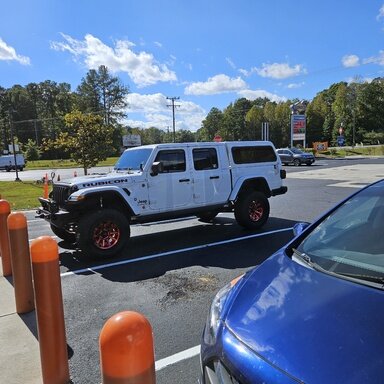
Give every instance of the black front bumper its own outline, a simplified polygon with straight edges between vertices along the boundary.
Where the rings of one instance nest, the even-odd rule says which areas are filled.
[[[59,208],[55,201],[45,198],[39,197],[39,200],[42,206],[36,211],[37,217],[41,218],[45,220],[51,224],[59,228],[65,228],[69,226],[72,226],[78,222],[79,214],[74,211],[73,212],[69,211]]]

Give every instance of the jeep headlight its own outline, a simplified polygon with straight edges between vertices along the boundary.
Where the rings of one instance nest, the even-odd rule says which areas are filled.
[[[236,284],[244,275],[241,275],[219,290],[212,302],[206,324],[204,332],[204,342],[211,345],[215,344],[220,323],[222,319],[222,312],[226,301],[229,294],[231,290]]]

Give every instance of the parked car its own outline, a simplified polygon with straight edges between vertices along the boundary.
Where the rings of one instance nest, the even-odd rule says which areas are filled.
[[[0,170],[4,170],[8,172],[16,169],[16,165],[18,170],[23,171],[24,168],[26,164],[26,162],[23,155],[21,154],[16,154],[16,157],[13,153],[9,155],[4,155],[0,156]],[[15,162],[16,159],[16,164]]]
[[[258,266],[219,291],[213,301],[204,331],[201,348],[202,383],[312,383],[382,383],[384,375],[384,334],[382,326],[384,313],[384,179],[359,191],[339,204],[311,225],[300,223],[295,226],[296,237],[284,247]]]
[[[302,164],[305,164],[309,166],[313,164],[315,162],[315,158],[313,154],[304,152],[297,148],[286,148],[282,149],[277,149],[276,151],[280,158],[282,163],[285,165],[292,164],[296,166],[298,166]]]

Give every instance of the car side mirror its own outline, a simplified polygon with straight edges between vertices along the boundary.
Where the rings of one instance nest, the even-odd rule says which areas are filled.
[[[163,172],[163,163],[161,162],[155,162],[152,164],[151,171],[150,175],[152,176],[156,176],[160,173]]]
[[[303,222],[299,222],[301,223],[296,223],[293,228],[293,232],[295,237],[296,237],[302,233],[309,225],[309,223]]]

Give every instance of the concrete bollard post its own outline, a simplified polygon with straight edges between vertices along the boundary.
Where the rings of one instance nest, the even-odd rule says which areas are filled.
[[[1,199],[0,202],[0,244],[1,256],[2,262],[3,276],[12,276],[12,267],[10,255],[9,241],[7,221],[8,216],[10,213],[10,206],[8,201]]]
[[[34,240],[31,245],[31,252],[33,276],[35,288],[36,313],[40,348],[41,364],[42,368],[43,384],[68,384],[70,381],[67,349],[65,329],[63,304],[59,266],[58,251],[58,246],[55,240],[48,236],[43,236]]]
[[[15,292],[16,309],[18,314],[26,313],[34,310],[34,293],[32,279],[31,261],[30,258],[28,237],[27,222],[25,215],[19,212],[9,214],[7,220],[9,235],[10,251],[13,275],[13,281]]]
[[[102,328],[99,339],[100,353],[100,361],[103,384],[155,384],[156,381],[155,374],[154,351],[152,329],[148,320],[142,315],[136,312],[130,311],[125,311],[116,314],[109,319]]]

